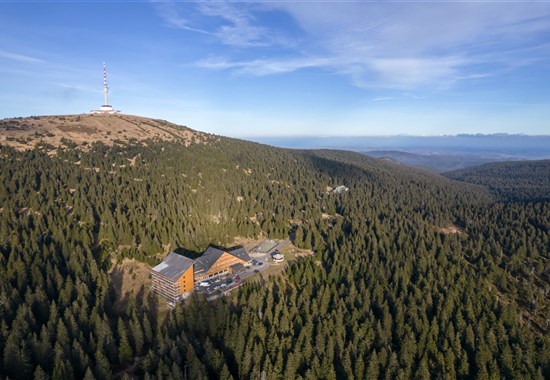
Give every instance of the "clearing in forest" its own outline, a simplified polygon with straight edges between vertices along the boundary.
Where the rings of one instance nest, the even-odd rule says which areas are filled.
[[[145,263],[132,259],[124,258],[121,264],[114,263],[109,273],[112,286],[116,292],[117,298],[116,306],[120,308],[124,307],[131,293],[135,296],[142,292],[144,296],[149,291],[148,287],[151,268]]]
[[[460,235],[467,236],[467,235],[463,229],[457,226],[453,225],[451,226],[438,228],[438,232],[440,232],[444,234],[456,234]]]

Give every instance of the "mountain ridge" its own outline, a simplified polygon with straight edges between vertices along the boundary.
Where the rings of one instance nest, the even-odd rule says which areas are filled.
[[[79,114],[71,115],[35,116],[0,120],[0,144],[5,144],[20,150],[32,149],[37,143],[44,143],[56,147],[74,144],[82,150],[88,150],[90,143],[98,141],[110,146],[129,142],[133,140],[141,141],[148,140],[178,141],[187,146],[193,143],[204,143],[215,140],[215,136],[162,120],[126,114]]]
[[[545,160],[535,160],[492,162],[477,166],[442,173],[442,175],[448,178],[466,183],[474,184],[483,186],[500,199],[504,201],[527,201],[531,200],[546,201],[550,200],[550,159]]]

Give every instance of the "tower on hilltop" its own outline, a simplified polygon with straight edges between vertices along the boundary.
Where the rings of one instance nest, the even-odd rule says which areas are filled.
[[[93,110],[91,111],[92,113],[111,114],[119,113],[121,111],[117,110],[114,110],[112,106],[110,104],[109,106],[108,97],[108,87],[107,83],[106,64],[107,63],[103,62],[103,85],[104,101],[99,110]]]

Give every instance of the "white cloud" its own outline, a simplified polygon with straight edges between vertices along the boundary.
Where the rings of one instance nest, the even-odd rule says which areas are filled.
[[[363,87],[411,88],[426,87],[446,88],[459,81],[479,79],[504,72],[506,68],[512,69],[528,65],[543,57],[550,57],[549,48],[541,42],[550,30],[550,3],[529,3],[443,2],[439,3],[319,2],[264,2],[262,11],[284,11],[292,17],[305,33],[307,41],[293,56],[240,60],[221,59],[199,61],[199,66],[215,69],[226,69],[249,75],[265,75],[288,72],[313,67],[329,70],[349,77],[356,86]],[[264,42],[266,30],[252,24],[253,14],[259,8],[247,6],[237,9],[235,4],[214,5],[210,3],[202,9],[207,14],[223,17],[231,24],[224,29],[224,43],[247,47]]]
[[[308,57],[284,59],[260,59],[245,61],[231,61],[224,58],[212,58],[201,60],[195,64],[199,67],[216,70],[232,70],[237,74],[257,76],[261,76],[292,72],[309,68],[316,68],[334,72],[351,77],[354,84],[360,88],[377,87],[400,88],[412,88],[424,85],[428,83],[433,84],[437,82],[439,88],[444,88],[450,85],[459,78],[457,73],[459,65],[466,61],[458,57],[438,58],[431,59],[425,58],[394,58],[372,59],[368,58],[362,61],[358,61],[352,58],[340,56],[342,57]]]
[[[0,58],[17,61],[17,62],[28,63],[41,63],[45,62],[44,60],[37,58],[29,56],[11,52],[5,51],[0,50]]]
[[[168,26],[213,36],[225,45],[244,48],[289,44],[288,40],[275,31],[260,25],[254,16],[254,10],[262,9],[256,3],[243,3],[237,4],[230,2],[222,1],[208,2],[204,1],[188,2],[180,2],[172,1],[158,2],[152,1],[157,13]],[[213,24],[207,21],[205,17],[214,20]],[[208,26],[200,27],[194,26],[203,24]],[[182,15],[185,10],[186,16]]]
[[[196,63],[196,66],[211,69],[218,70],[225,70],[229,69],[234,70],[238,73],[255,76],[261,76],[284,73],[291,72],[306,68],[319,67],[328,67],[332,65],[330,59],[324,58],[314,58],[279,59],[260,59],[248,61],[230,61],[223,58],[211,58],[202,60]]]
[[[414,88],[428,84],[442,88],[451,85],[457,78],[460,65],[465,63],[464,59],[457,57],[429,58],[383,58],[368,60],[367,63],[371,69],[358,74],[358,76],[368,77],[365,79],[360,77],[356,79],[356,83],[362,87],[379,86],[401,88]],[[369,71],[374,72],[374,79],[370,80]]]
[[[152,2],[157,13],[163,20],[166,24],[166,25],[171,27],[190,31],[205,34],[209,34],[207,31],[199,28],[193,27],[190,23],[188,19],[181,15],[181,10],[177,3],[173,1],[163,1],[165,2],[150,1]]]
[[[204,2],[199,3],[199,9],[204,15],[217,18],[222,19],[225,23],[217,28],[215,34],[224,44],[239,47],[245,47],[266,46],[272,42],[267,38],[269,34],[266,28],[254,24],[254,18],[251,12],[247,12],[243,7],[236,7],[235,5],[223,2],[208,3]]]
[[[378,97],[371,99],[368,101],[373,102],[382,102],[392,100],[395,98],[393,97]]]

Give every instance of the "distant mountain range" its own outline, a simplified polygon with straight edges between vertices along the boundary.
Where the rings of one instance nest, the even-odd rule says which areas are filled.
[[[388,151],[396,150],[423,154],[449,152],[483,152],[513,156],[522,155],[533,158],[543,158],[538,156],[550,156],[550,135],[533,136],[529,135],[515,135],[503,134],[481,135],[475,135],[437,136],[350,136],[340,137],[336,136],[328,137],[305,136],[269,137],[252,137],[248,139],[251,140],[281,147],[296,148],[326,148],[343,149],[357,151],[381,150]]]
[[[388,159],[402,164],[424,168],[439,172],[459,169],[479,165],[490,162],[543,159],[550,158],[550,136],[546,135],[536,136],[517,134],[462,134],[454,136],[370,136],[334,137],[278,137],[250,138],[254,141],[281,147],[312,149],[344,149],[364,153],[372,157]]]
[[[520,158],[511,158],[507,156],[495,154],[461,153],[438,153],[424,154],[412,153],[401,151],[383,151],[376,150],[364,152],[368,156],[396,162],[401,164],[423,168],[438,172],[443,172],[481,165],[489,162],[506,161]]]

